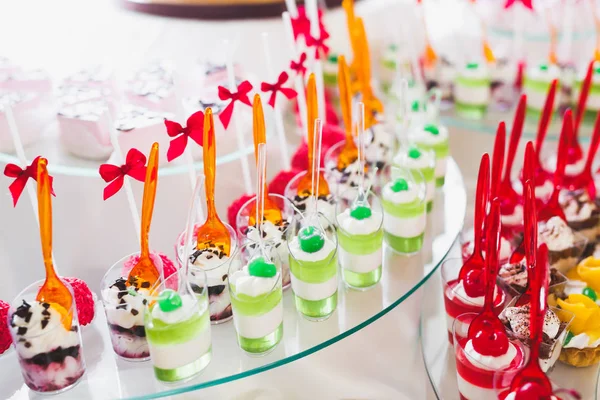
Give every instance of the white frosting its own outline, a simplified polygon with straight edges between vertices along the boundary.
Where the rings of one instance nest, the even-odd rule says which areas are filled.
[[[265,314],[249,316],[234,312],[234,323],[237,333],[244,338],[254,339],[263,337],[272,333],[279,327],[283,320],[283,303],[280,301],[276,306]]]
[[[358,273],[367,273],[376,269],[382,265],[383,255],[383,250],[381,245],[374,253],[360,255],[349,253],[340,246],[338,250],[338,259],[341,267],[347,270]]]
[[[256,297],[269,292],[273,290],[279,278],[279,274],[277,274],[273,277],[269,278],[265,277],[250,276],[247,265],[232,274],[229,278],[231,285],[235,286],[236,293],[254,297]]]
[[[551,63],[546,70],[541,69],[539,65],[526,69],[526,78],[533,81],[538,81],[550,83],[552,80],[560,78],[560,71],[559,67]]]
[[[336,212],[335,209],[335,203],[332,196],[329,201],[319,198],[317,201],[317,209],[319,213],[323,214],[324,218],[320,218],[321,225],[325,227],[329,226],[335,219]],[[295,205],[305,204],[304,210],[314,210],[314,201],[312,196],[309,196],[298,202],[294,201]]]
[[[414,133],[414,140],[418,143],[422,143],[425,145],[431,145],[429,146],[440,144],[448,141],[448,130],[445,126],[441,125],[436,125],[439,131],[438,135],[432,134],[432,133],[421,128]]]
[[[323,247],[319,250],[313,253],[304,252],[300,246],[300,242],[297,236],[290,242],[289,247],[290,252],[296,260],[309,262],[313,262],[322,261],[330,258],[333,252],[336,248],[335,244],[325,235],[324,239],[324,243]]]
[[[119,326],[125,329],[129,329],[135,326],[144,326],[144,314],[146,307],[146,298],[149,293],[147,289],[139,289],[137,292],[132,289],[128,290],[127,294],[119,298],[121,291],[117,286],[113,285],[103,290],[103,297],[105,304],[105,308],[108,322]],[[132,313],[132,310],[138,311]]]
[[[530,332],[530,304],[525,304],[527,305],[516,307],[507,307],[502,313],[501,319],[509,322],[512,332],[521,340],[525,340],[529,338]],[[554,312],[548,308],[544,319],[543,332],[547,334],[549,338],[556,339],[560,328],[561,322]]]
[[[193,262],[194,266],[205,270],[207,278],[207,286],[213,286],[227,284],[223,280],[223,276],[228,274],[228,269],[229,263],[227,262],[229,258],[227,255],[220,258],[215,254],[210,251],[203,251]],[[191,255],[196,248],[195,245],[190,253]],[[180,251],[182,251],[184,247],[180,247]],[[232,246],[231,245],[233,251],[233,244]]]
[[[419,186],[412,182],[407,181],[408,185],[408,190],[404,190],[397,192],[392,191],[393,181],[384,186],[382,190],[382,196],[384,200],[396,204],[403,204],[410,203],[417,199],[419,195]]]
[[[314,301],[322,300],[330,297],[337,291],[338,285],[338,278],[337,273],[327,281],[320,283],[309,283],[302,281],[295,277],[293,273],[291,275],[292,289],[295,295],[305,300]]]
[[[575,163],[571,164],[567,163],[565,166],[565,174],[569,176],[575,176],[580,174],[584,169],[586,161],[584,157],[583,157]],[[556,171],[557,159],[557,154],[553,154],[552,156],[548,157],[545,163],[548,170],[552,171]]]
[[[433,151],[425,151],[421,150],[421,155],[417,159],[409,157],[407,151],[402,151],[394,157],[393,162],[394,165],[411,169],[418,169],[433,168],[435,164],[435,157]]]
[[[29,311],[31,315],[28,322],[26,318],[20,318],[17,314],[12,314],[11,328],[14,339],[15,337],[16,350],[21,358],[30,359],[36,355],[49,352],[59,347],[66,348],[76,346],[80,344],[80,340],[79,333],[65,329],[62,320],[62,316],[56,309],[51,306],[47,308],[43,306],[43,302],[31,301]],[[21,334],[18,333],[19,328],[26,328],[25,332]],[[49,315],[44,315],[45,310],[49,312]],[[45,319],[48,323],[42,323]]]
[[[361,220],[354,218],[350,215],[351,210],[348,208],[338,215],[337,220],[340,228],[352,235],[369,235],[378,231],[382,224],[383,215],[380,212],[372,210],[371,216]]]
[[[477,80],[490,79],[490,71],[485,63],[477,63],[477,68],[467,68],[466,64],[459,72],[460,76],[463,78]]]
[[[493,371],[507,369],[513,361],[517,355],[517,350],[514,344],[509,342],[508,348],[506,353],[500,356],[494,356],[482,355],[475,350],[471,340],[468,340],[464,349],[465,353],[469,358],[477,363],[476,366],[485,370],[491,370]]]
[[[501,221],[503,225],[512,226],[518,226],[523,224],[524,213],[522,205],[515,205],[514,209],[512,214],[501,214]]]
[[[269,221],[262,222],[262,231],[264,236],[263,240],[270,242],[275,246],[279,244],[275,249],[276,250],[282,264],[287,265],[289,252],[286,242],[286,239],[283,235],[288,226],[277,226]],[[259,233],[255,226],[250,226],[246,235],[249,240],[256,243],[259,238]]]
[[[568,344],[567,344],[562,347],[567,348],[575,348],[579,349],[590,348],[595,348],[600,346],[600,338],[592,342],[591,339],[586,333],[582,333],[572,337]]]
[[[197,300],[193,295],[185,294],[181,296],[182,306],[173,311],[165,312],[156,304],[152,309],[152,318],[160,320],[167,324],[173,324],[185,321],[193,316],[192,311],[197,304]],[[202,313],[206,310],[204,310],[199,313]]]
[[[549,219],[545,224],[541,222],[538,236],[540,241],[547,244],[549,250],[554,251],[559,251],[570,248],[574,246],[575,238],[573,232],[563,220],[560,217],[556,216]]]
[[[401,218],[384,212],[384,218],[383,227],[385,231],[394,236],[405,238],[412,238],[420,235],[425,231],[427,218],[426,212],[414,217],[406,218]]]

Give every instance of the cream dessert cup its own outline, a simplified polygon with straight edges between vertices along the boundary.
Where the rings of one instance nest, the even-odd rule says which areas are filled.
[[[189,379],[203,371],[210,362],[212,357],[211,333],[208,294],[206,283],[206,275],[202,276],[197,271],[196,280],[197,289],[193,292],[184,275],[184,269],[170,276],[152,290],[154,302],[146,309],[145,318],[145,326],[151,358],[155,375],[158,380],[165,382],[177,382]]]
[[[39,289],[44,283],[43,279],[32,284],[19,293],[9,308],[8,321],[2,321],[8,324],[19,364],[25,383],[32,391],[43,394],[54,394],[63,392],[75,386],[84,374],[86,369],[74,295],[71,286],[63,281],[71,293],[73,300],[72,306],[68,311],[58,304],[41,302],[36,300]]]
[[[508,344],[505,349],[496,349],[492,355],[478,353],[472,340],[462,335],[463,325],[469,326],[471,322],[477,315],[476,313],[467,313],[458,316],[454,324],[454,333],[458,332],[454,337],[454,349],[456,360],[457,382],[461,400],[497,400],[497,390],[509,387],[515,375],[525,364],[527,360],[528,352],[519,341],[509,339]]]
[[[589,94],[587,100],[583,118],[586,123],[593,124],[600,109],[600,64],[597,60],[594,64],[592,75],[592,81]],[[583,85],[583,81],[585,78],[586,70],[584,69],[574,82],[573,91],[574,98],[578,99]]]
[[[330,317],[337,307],[338,293],[338,264],[337,260],[338,242],[336,231],[332,223],[327,223],[326,227],[307,223],[302,216],[297,215],[288,232],[289,261],[296,308],[306,319],[317,321],[325,320]],[[324,217],[320,214],[317,220],[321,221]]]
[[[151,288],[148,282],[140,287],[130,285],[127,281],[128,274],[123,270],[133,256],[139,255],[139,252],[127,256],[118,261],[109,269],[103,278],[101,285],[101,295],[110,336],[114,352],[121,358],[128,361],[144,361],[149,359],[150,355],[144,324],[144,316],[146,308],[150,301]],[[163,270],[162,261],[159,257],[151,255],[152,259],[159,271]]]
[[[426,197],[426,186],[422,176],[419,172],[412,173],[408,169],[392,168],[391,181],[384,185],[381,196],[384,215],[383,226],[385,242],[394,251],[401,254],[414,254],[420,251],[422,247],[425,233],[427,217],[425,197]]]
[[[190,249],[185,249],[184,245],[185,239],[185,230],[180,234],[176,245],[177,261],[180,267],[185,266],[184,259],[187,250],[190,255],[190,262],[188,272],[188,279],[194,292],[201,289],[201,285],[197,288],[196,282],[198,274],[202,285],[203,272],[206,272],[208,289],[210,317],[212,324],[217,324],[229,321],[232,317],[231,305],[228,282],[228,259],[235,252],[237,245],[237,237],[236,233],[230,225],[224,223],[230,234],[230,248],[229,257],[224,253],[222,248],[213,246],[201,251],[197,249],[197,230],[203,223],[198,223],[194,227],[192,239],[188,245]]]
[[[547,221],[539,224],[538,233],[538,243],[545,243],[548,247],[548,256],[550,268],[554,268],[564,274],[576,266],[587,245],[588,241],[586,237],[573,231],[560,217],[556,216],[551,218]]]
[[[287,231],[290,223],[293,218],[293,211],[291,202],[286,198],[277,194],[269,193],[269,200],[278,207],[282,214],[282,220],[276,223],[269,221],[265,221],[261,224],[262,234],[262,240],[267,243],[271,244],[270,249],[277,254],[278,259],[281,260],[282,278],[282,285],[284,290],[290,287],[291,283],[289,268],[289,254],[288,247],[286,243]],[[258,247],[260,235],[256,225],[249,226],[250,219],[253,215],[256,202],[255,196],[242,205],[236,217],[236,225],[241,244],[248,242],[250,248]]]
[[[332,188],[335,187],[335,183],[331,181],[330,173],[329,175],[326,170],[321,168],[319,171],[324,174],[324,176],[330,188],[330,194],[318,197],[317,202],[318,211],[323,217],[320,222],[323,226],[327,226],[330,222],[335,222],[336,200],[337,200]],[[308,195],[298,195],[298,185],[300,181],[307,173],[307,170],[299,173],[289,181],[284,191],[284,196],[292,202],[293,206],[303,213],[307,210],[314,210],[313,197]]]
[[[383,224],[384,218],[383,209],[379,200],[375,194],[370,191],[366,196],[366,204],[352,204],[358,195],[358,189],[352,189],[338,201],[337,220],[337,234],[339,243],[338,252],[338,261],[341,268],[342,277],[345,284],[352,289],[365,290],[377,284],[381,278],[383,257],[383,239],[384,235]],[[353,200],[342,200],[349,198]]]
[[[235,327],[239,346],[244,351],[250,355],[264,355],[273,350],[281,340],[283,335],[283,298],[281,263],[278,257],[278,253],[272,249],[273,243],[264,243],[264,252],[259,247],[248,244],[241,246],[230,260],[229,265],[229,282]]]
[[[412,132],[413,141],[422,149],[433,151],[435,154],[435,181],[436,187],[442,187],[445,181],[446,167],[450,149],[449,146],[449,137],[448,130],[444,125],[426,124],[421,129],[417,129]]]
[[[561,72],[557,65],[540,64],[527,68],[525,74],[523,82],[523,91],[527,98],[527,113],[534,118],[540,118],[551,84],[554,79],[560,79]]]
[[[423,179],[426,185],[426,195],[425,199],[426,203],[426,208],[428,213],[432,211],[435,194],[435,188],[436,184],[435,179],[435,167],[436,163],[434,151],[426,150],[416,145],[411,145],[407,147],[401,148],[393,159],[393,166],[401,168],[407,169],[415,176],[422,176]]]
[[[487,111],[491,98],[491,74],[486,64],[473,62],[468,64],[462,69],[458,71],[454,87],[454,96],[456,112],[463,117],[471,119],[479,119],[483,118]]]

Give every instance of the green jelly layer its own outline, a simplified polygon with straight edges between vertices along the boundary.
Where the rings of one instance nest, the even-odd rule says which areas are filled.
[[[445,176],[440,177],[436,178],[436,187],[443,187],[445,183]]]
[[[396,63],[394,60],[388,59],[384,59],[382,62],[382,66],[387,69],[394,70],[395,72],[396,68]]]
[[[255,297],[235,292],[235,286],[231,284],[231,301],[233,312],[248,316],[255,316],[264,314],[270,311],[280,303],[282,299],[282,287],[280,286],[275,290]]]
[[[455,101],[455,111],[461,115],[466,118],[473,119],[482,119],[485,115],[487,110],[488,104],[475,105],[469,104],[465,104]]]
[[[385,240],[388,245],[395,251],[399,253],[407,254],[411,254],[420,251],[423,245],[424,237],[424,233],[418,236],[410,238],[405,238],[393,235],[385,231]]]
[[[334,250],[323,260],[314,262],[306,261],[298,262],[290,253],[289,260],[290,270],[298,280],[308,283],[320,283],[328,281],[336,275],[337,271],[337,254],[333,257]]]
[[[210,362],[212,358],[212,348],[210,348],[207,353],[195,361],[184,366],[172,369],[162,369],[155,367],[154,368],[155,375],[158,380],[165,382],[175,382],[188,379],[201,372]]]
[[[336,86],[337,84],[337,74],[323,73],[323,81],[325,85],[330,86]]]
[[[355,272],[342,268],[342,276],[345,283],[351,288],[364,289],[371,287],[378,283],[381,278],[382,272],[382,266],[380,265],[379,267],[369,272],[363,273],[359,273]]]
[[[417,141],[417,145],[421,148],[427,150],[431,150],[435,152],[435,156],[437,160],[445,158],[449,155],[449,145],[448,140],[439,143],[433,144],[428,144],[421,142]]]
[[[184,321],[172,324],[168,324],[158,318],[151,319],[150,323],[146,323],[145,329],[148,341],[154,344],[159,345],[179,344],[187,342],[197,337],[200,332],[209,328],[210,322],[210,315],[208,309],[202,314],[196,314],[191,318]],[[157,303],[152,307],[158,307]]]
[[[398,218],[411,218],[419,216],[425,213],[426,209],[425,203],[416,199],[411,202],[407,203],[398,204],[382,199],[381,201],[384,212]]]
[[[545,94],[548,92],[551,85],[551,81],[542,81],[529,79],[525,76],[523,83],[523,87],[524,91],[530,90],[536,92],[541,92]],[[557,90],[559,90],[559,88],[557,85]]]
[[[409,168],[409,170],[413,171],[417,171],[421,173],[422,173],[425,180],[425,182],[430,182],[434,180],[435,178],[435,168],[433,167],[429,167],[425,168]]]
[[[350,254],[361,255],[371,254],[376,251],[381,247],[383,240],[383,229],[381,229],[368,235],[350,235],[342,229],[338,229],[338,239],[340,247]]]
[[[298,311],[309,319],[322,320],[328,318],[335,310],[337,306],[338,293],[336,291],[333,295],[325,299],[314,301],[302,299],[295,294],[295,304]]]
[[[488,78],[480,79],[472,79],[460,76],[459,75],[456,79],[456,83],[457,85],[461,85],[467,87],[490,87],[492,81]]]
[[[237,334],[239,344],[241,349],[249,353],[255,354],[259,354],[264,353],[272,349],[280,342],[283,335],[283,321],[274,332],[261,338],[246,338]]]

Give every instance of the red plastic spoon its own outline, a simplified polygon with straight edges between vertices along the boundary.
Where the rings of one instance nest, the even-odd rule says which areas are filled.
[[[535,149],[537,153],[536,164],[536,175],[543,174],[542,181],[544,181],[551,173],[545,170],[541,161],[541,154],[543,145],[553,113],[556,90],[558,81],[555,78],[552,82],[544,104],[542,115],[539,124],[535,144]]]
[[[600,112],[596,119],[589,149],[587,154],[586,163],[582,172],[577,176],[568,180],[565,184],[566,188],[570,190],[574,190],[583,189],[587,190],[589,196],[592,200],[596,198],[596,188],[592,173],[592,165],[600,143]],[[565,178],[569,178],[566,175]]]
[[[524,189],[525,194],[524,215],[525,225],[523,242],[526,260],[527,261],[528,279],[527,286],[524,294],[520,296],[517,302],[517,305],[523,305],[529,303],[531,298],[534,297],[535,289],[532,284],[532,278],[535,272],[536,263],[537,241],[538,237],[537,225],[536,202],[534,185],[532,181],[528,180],[525,184]]]
[[[546,301],[548,290],[548,250],[546,244],[542,244],[537,252],[537,262],[529,276],[529,280],[531,288],[530,317],[530,354],[527,364],[516,374],[511,383],[510,388],[510,392],[515,394],[515,400],[546,399],[550,399],[553,393],[552,385],[550,381],[539,365],[539,356],[540,346],[542,342],[544,321],[547,306]]]
[[[496,134],[492,158],[491,186],[490,188],[491,194],[490,198],[497,198],[500,194],[500,183],[502,179],[503,165],[505,153],[506,131],[506,127],[504,122],[500,122]]]
[[[482,312],[474,318],[469,327],[468,337],[472,342],[474,349],[480,354],[486,356],[500,356],[507,353],[509,345],[509,341],[505,331],[505,327],[496,315],[494,311],[494,307],[495,293],[497,289],[497,275],[499,263],[498,256],[498,250],[500,239],[500,203],[498,198],[492,200],[490,211],[486,225],[487,229],[486,252],[486,267],[484,272],[485,294],[485,298]]]
[[[568,158],[568,165],[573,164],[582,159],[583,155],[582,149],[578,141],[578,133],[580,125],[584,115],[588,97],[591,88],[593,71],[594,61],[593,59],[589,64],[584,81],[583,81],[578,103],[577,106],[577,112],[573,131],[574,134],[568,145],[568,150],[567,154]]]
[[[484,285],[480,285],[481,273],[485,266],[482,246],[484,229],[483,229],[489,193],[489,178],[490,172],[489,155],[485,152],[481,159],[479,170],[475,201],[474,230],[474,247],[473,252],[460,269],[459,279],[465,282],[465,292],[472,297],[478,297],[483,294],[482,289]]]
[[[567,110],[564,115],[562,127],[558,145],[557,164],[553,179],[554,187],[552,194],[546,203],[542,205],[538,213],[538,222],[545,222],[554,216],[558,216],[566,222],[566,218],[563,210],[559,203],[559,194],[563,184],[564,177],[564,173],[567,161],[568,143],[572,140],[573,130],[573,123],[571,110]]]

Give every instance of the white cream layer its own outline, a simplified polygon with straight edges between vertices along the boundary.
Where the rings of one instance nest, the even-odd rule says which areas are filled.
[[[468,340],[465,346],[464,350],[470,359],[477,362],[475,365],[481,369],[496,371],[506,369],[513,361],[517,355],[517,350],[514,344],[509,342],[508,348],[506,353],[500,356],[493,356],[483,355],[477,352],[473,345],[472,340]]]
[[[600,346],[600,338],[592,342],[591,339],[585,332],[580,334],[576,335],[570,340],[568,344],[563,346],[565,348],[575,348],[580,349],[591,348],[595,348]]]
[[[406,218],[401,218],[384,212],[384,218],[383,227],[386,232],[394,236],[405,238],[412,238],[421,235],[425,230],[426,226],[427,216],[425,212],[418,216]]]
[[[489,86],[474,87],[461,85],[459,81],[456,81],[454,89],[454,95],[457,102],[468,105],[487,105],[490,101],[491,95],[491,91]]]
[[[337,273],[327,281],[320,283],[309,283],[302,281],[295,277],[293,273],[291,273],[291,281],[294,294],[305,300],[314,301],[322,300],[330,297],[337,291],[338,285],[338,274]]]
[[[378,250],[370,254],[362,255],[351,254],[347,252],[340,246],[338,250],[338,259],[341,267],[350,271],[358,273],[367,273],[376,269],[382,265],[383,253],[381,245]]]
[[[198,333],[196,337],[187,342],[183,343],[163,345],[157,345],[148,340],[148,343],[152,360],[154,366],[161,369],[172,369],[184,366],[194,362],[207,353],[211,347],[211,333],[210,326],[206,325],[205,329]]]
[[[254,339],[261,338],[274,332],[283,321],[283,306],[281,300],[278,305],[265,314],[253,316],[248,316],[234,312],[233,317],[235,327],[238,334],[245,338]]]
[[[484,388],[474,385],[470,383],[465,380],[457,373],[457,378],[458,388],[463,397],[469,400],[497,400],[498,398],[495,388]]]
[[[360,220],[352,217],[350,213],[351,209],[347,209],[337,216],[337,220],[340,227],[346,232],[352,235],[369,235],[378,231],[382,223],[383,214],[373,209],[370,217]]]

